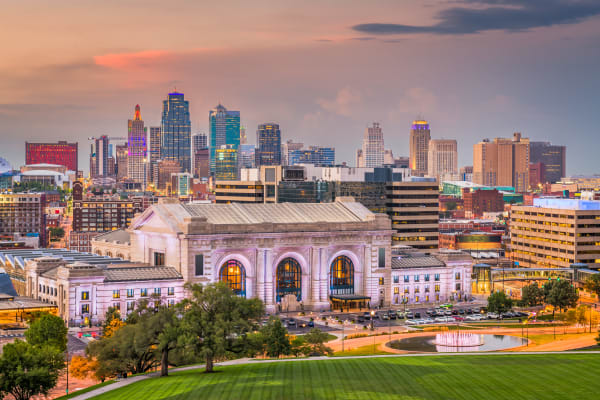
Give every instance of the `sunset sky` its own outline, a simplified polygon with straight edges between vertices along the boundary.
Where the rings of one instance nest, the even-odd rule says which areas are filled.
[[[257,124],[272,121],[280,123],[283,139],[336,147],[337,162],[348,161],[352,166],[367,123],[381,122],[387,147],[397,155],[408,155],[408,136],[411,121],[420,115],[431,123],[432,138],[457,138],[459,147],[459,165],[472,165],[472,145],[483,138],[507,137],[517,130],[533,140],[546,140],[567,145],[567,173],[572,174],[599,172],[598,153],[600,117],[600,1],[596,0],[339,0],[297,1],[106,0],[4,1],[0,15],[0,156],[8,159],[15,168],[24,163],[24,141],[79,141],[81,168],[88,170],[89,136],[124,136],[137,103],[147,126],[159,126],[162,101],[175,86],[190,102],[193,133],[208,131],[208,111],[221,101],[229,109],[239,110],[250,141],[254,143]]]

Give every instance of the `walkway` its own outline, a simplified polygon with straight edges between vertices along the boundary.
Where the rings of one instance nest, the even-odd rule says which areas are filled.
[[[540,355],[581,354],[600,354],[600,351],[567,351],[558,353],[549,351],[541,352],[531,352],[518,352],[514,353],[498,352],[492,352],[454,353],[438,353],[434,355],[429,353],[407,354],[382,355],[337,357],[333,358],[327,356],[295,359],[261,360],[247,359],[249,358],[228,361],[220,363],[215,363],[215,366],[239,365],[263,362],[291,362],[314,361],[334,360],[374,358],[397,357],[437,357],[460,356],[503,356]],[[102,387],[72,398],[74,400],[81,400],[90,399],[94,397],[105,393],[131,384],[143,380],[158,377],[160,373],[152,373],[146,375],[138,376],[121,380],[112,384]],[[186,367],[170,369],[170,373],[175,372],[200,369],[204,368],[204,364]]]

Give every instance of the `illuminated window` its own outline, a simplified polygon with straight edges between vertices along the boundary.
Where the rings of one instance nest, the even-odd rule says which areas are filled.
[[[120,298],[120,290],[113,290],[112,298],[113,297],[115,299]]]
[[[127,297],[129,298],[134,297],[134,289],[127,289]]]
[[[219,280],[222,282],[227,282],[230,288],[239,296],[246,297],[245,279],[246,280],[245,274],[245,270],[243,266],[239,261],[235,260],[229,260],[221,266],[219,274]]]
[[[89,300],[89,291],[84,291],[82,292],[81,293],[81,300]]]
[[[301,268],[298,262],[292,258],[286,258],[278,264],[276,272],[276,280],[277,284],[276,293],[276,301],[280,302],[283,297],[289,294],[292,294],[296,296],[297,301],[301,301]]]
[[[89,314],[89,304],[82,304],[81,307],[81,313],[82,315]]]
[[[147,288],[143,288],[141,289],[140,290],[140,296],[143,297],[147,297],[148,295]]]
[[[354,267],[352,262],[348,256],[338,256],[332,263],[330,269],[330,294],[354,294]]]

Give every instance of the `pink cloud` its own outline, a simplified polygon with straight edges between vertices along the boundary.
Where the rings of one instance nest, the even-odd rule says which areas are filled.
[[[94,60],[95,64],[101,66],[113,69],[126,69],[144,66],[149,63],[154,63],[165,59],[166,58],[174,56],[174,53],[166,51],[156,50],[149,50],[145,51],[131,53],[109,54],[94,56]]]

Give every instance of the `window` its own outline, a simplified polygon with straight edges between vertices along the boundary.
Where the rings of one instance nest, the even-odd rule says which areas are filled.
[[[380,277],[379,280],[379,285],[382,286],[384,285],[384,277]]]
[[[434,287],[435,292],[440,292],[440,285],[438,284],[437,283]]]
[[[169,287],[168,290],[168,294],[169,296],[173,296],[174,294],[174,287]]]
[[[425,285],[425,290],[424,288],[425,293],[431,292],[430,291],[430,287],[429,285]]]
[[[414,275],[414,282],[419,282],[420,278],[420,276],[418,275]]]
[[[405,286],[404,289],[404,294],[409,294],[409,286]]]
[[[140,296],[143,297],[147,297],[148,295],[147,288],[143,288],[141,289],[140,290]]]
[[[417,294],[415,293],[420,293],[420,289],[418,286],[414,288],[414,293]]]
[[[161,288],[154,288],[154,293],[155,295],[159,295],[160,297],[161,293]]]
[[[440,281],[440,274],[436,274],[434,275],[434,279],[437,283],[437,281]]]
[[[460,280],[461,279],[461,275],[460,272],[456,272],[455,274],[455,278],[456,280]]]
[[[175,299],[169,299],[168,302],[168,307],[173,307],[175,304]]]
[[[113,299],[117,299],[120,298],[120,290],[113,290],[113,296],[112,294]]]
[[[197,254],[199,255],[195,255],[195,276],[200,276],[204,275],[204,270],[203,255],[201,254]]]
[[[427,282],[431,281],[430,280],[430,276],[429,274],[425,274],[424,276],[424,280]]]
[[[398,277],[397,275],[393,277],[393,283],[397,283],[395,284],[399,283],[399,275]]]
[[[418,304],[419,300],[419,296],[415,296],[415,302],[417,302]]]
[[[455,290],[460,291],[461,289],[461,283],[456,283],[455,288]]]
[[[279,302],[287,295],[294,295],[299,302],[303,298],[301,297],[302,293],[301,289],[302,283],[302,273],[300,265],[295,259],[288,257],[281,261],[278,265],[276,271],[276,301]]]
[[[335,258],[330,267],[330,294],[354,294],[354,267],[352,262],[349,257],[341,255]]]
[[[134,289],[127,289],[127,297],[130,298],[134,297]]]
[[[82,291],[81,294],[81,300],[89,300],[89,291]]]
[[[399,288],[398,287],[394,287],[394,294],[399,294]]]
[[[275,186],[273,185],[266,185],[266,196],[264,197],[275,197]]]
[[[120,303],[118,302],[116,302],[112,304],[113,308],[116,310],[120,311]]]
[[[378,268],[385,268],[385,248],[379,248],[378,251]]]
[[[89,314],[89,304],[82,304],[81,307],[81,313],[82,315],[87,314]]]
[[[154,265],[157,266],[164,266],[165,264],[165,254],[162,252],[154,252]]]
[[[411,280],[410,279],[409,275],[404,275],[404,282],[407,283]]]
[[[133,301],[128,301],[127,304],[127,309],[128,313],[129,311],[133,311],[135,307],[135,302]]]

